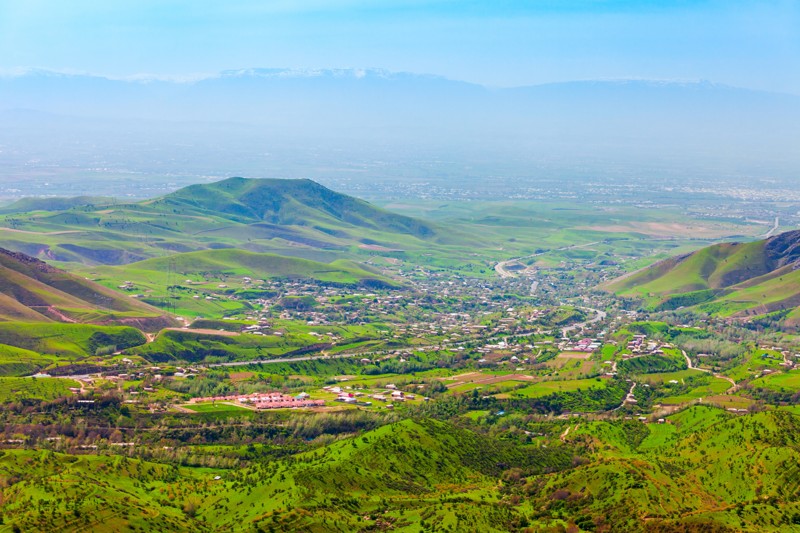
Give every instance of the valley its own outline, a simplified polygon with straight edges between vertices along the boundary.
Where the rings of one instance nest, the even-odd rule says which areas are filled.
[[[129,203],[98,197],[20,200],[0,209],[0,519],[0,530],[174,531],[800,531],[800,368],[798,269],[800,234],[795,216],[763,217],[787,206],[742,201],[732,216],[706,210],[714,201],[701,196],[680,206],[637,198],[623,203],[597,194],[590,203],[522,199],[517,201],[361,200],[305,180],[231,178]]]

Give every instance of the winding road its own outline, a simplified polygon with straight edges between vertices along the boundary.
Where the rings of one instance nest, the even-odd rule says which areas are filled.
[[[735,381],[731,378],[718,373],[715,373],[708,369],[699,368],[694,366],[690,358],[684,350],[680,350],[687,363],[688,370],[690,369],[708,373],[717,378],[727,381],[731,384],[731,388],[726,391],[726,394],[732,394],[739,388]]]
[[[603,320],[607,317],[607,312],[596,309],[585,307],[579,307],[579,309],[596,313],[595,314],[595,317],[587,321],[575,324],[561,328],[562,337],[566,337],[568,332],[578,329],[582,329],[586,326]]]
[[[597,241],[578,245],[571,245],[553,250],[549,250],[521,257],[509,259],[509,260],[498,262],[494,268],[497,274],[502,278],[509,278],[516,277],[516,273],[506,270],[508,264],[543,255],[556,251],[562,251],[590,246],[599,244],[603,241]]]
[[[779,227],[779,217],[775,216],[774,223],[772,228],[761,236],[762,240],[770,237],[776,233]]]

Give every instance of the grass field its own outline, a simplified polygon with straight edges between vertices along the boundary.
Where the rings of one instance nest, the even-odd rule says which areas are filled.
[[[507,396],[512,397],[537,398],[560,392],[568,392],[580,390],[595,389],[600,389],[605,387],[605,380],[599,379],[580,379],[578,380],[550,381],[540,382],[515,390]]]
[[[450,388],[450,391],[457,393],[465,393],[476,389],[480,390],[482,394],[491,394],[508,391],[521,384],[525,381],[515,380],[502,380],[500,381],[470,383],[466,383]]]
[[[552,370],[557,375],[559,379],[580,379],[593,374],[597,374],[599,370],[599,366],[597,362],[588,359],[564,358],[557,357],[544,363],[547,368]]]
[[[237,414],[243,411],[250,411],[250,409],[230,403],[224,402],[213,403],[207,402],[209,403],[196,403],[186,404],[181,407],[199,413],[228,413]]]
[[[64,396],[68,396],[72,394],[69,388],[77,388],[81,385],[74,380],[54,378],[1,377],[0,380],[0,402],[6,402],[27,399],[50,400]]]
[[[0,337],[8,344],[33,352],[53,355],[68,359],[77,359],[96,354],[96,350],[112,346],[116,349],[121,349],[142,344],[146,341],[144,334],[136,328],[121,326],[98,326],[86,324],[34,323],[0,323]]]
[[[33,374],[55,361],[55,357],[43,355],[33,351],[6,345],[0,344],[0,377],[9,376],[21,376]]]
[[[664,404],[678,404],[687,403],[701,399],[706,399],[709,397],[724,394],[731,386],[729,382],[723,379],[712,377],[710,383],[701,385],[694,388],[687,392],[681,394],[660,398],[659,401]]]
[[[790,391],[800,391],[800,371],[795,370],[788,372],[778,372],[756,379],[751,382],[751,386],[755,388],[764,388],[781,392]]]
[[[632,380],[640,383],[661,384],[673,380],[682,381],[687,378],[707,375],[708,374],[699,370],[689,369],[679,371],[648,374],[638,374],[630,377]]]

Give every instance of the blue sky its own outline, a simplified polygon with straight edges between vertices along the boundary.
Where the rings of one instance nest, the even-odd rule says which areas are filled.
[[[0,70],[34,67],[122,76],[149,74],[179,77],[247,67],[329,68],[368,67],[433,74],[494,86],[514,86],[567,80],[633,78],[692,80],[703,79],[732,85],[800,94],[800,0],[532,0],[528,1],[424,0],[389,1],[367,0],[192,0],[0,0]]]

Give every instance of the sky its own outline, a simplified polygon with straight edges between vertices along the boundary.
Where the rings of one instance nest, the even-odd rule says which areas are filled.
[[[505,87],[574,80],[615,79],[705,80],[742,87],[800,94],[800,0],[478,0],[102,0],[0,0],[0,72],[39,68],[122,77],[140,75],[188,78],[233,69],[256,67],[297,68],[383,68],[394,71],[433,74],[495,87]]]

